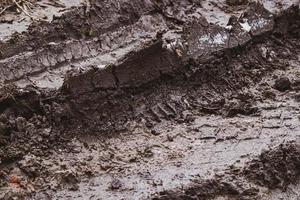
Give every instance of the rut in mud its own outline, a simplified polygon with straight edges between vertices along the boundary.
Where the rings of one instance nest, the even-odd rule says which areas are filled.
[[[230,4],[224,7],[210,4],[212,8],[219,9],[230,17],[226,27],[208,21],[203,10],[206,2],[190,1],[94,1],[67,13],[49,23],[43,22],[31,25],[27,32],[14,36],[0,44],[1,56],[1,79],[0,154],[1,163],[0,180],[4,199],[13,197],[33,199],[98,199],[206,199],[210,198],[249,199],[266,199],[298,197],[300,165],[299,152],[299,73],[300,29],[299,7],[294,5],[276,14],[272,13],[259,3],[238,3],[238,9]]]

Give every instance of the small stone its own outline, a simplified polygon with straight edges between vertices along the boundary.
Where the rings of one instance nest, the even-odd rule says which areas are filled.
[[[147,123],[145,124],[147,128],[152,128],[154,126],[153,123],[148,121],[149,122],[145,122]]]
[[[150,147],[148,147],[144,150],[143,155],[145,158],[149,158],[154,156],[154,154]]]
[[[159,134],[161,133],[156,130],[152,129],[151,132],[152,135],[156,136],[161,135]]]
[[[153,180],[153,186],[156,186],[154,187],[158,186],[162,186],[163,185],[163,181],[160,179],[155,179],[157,180]]]
[[[167,137],[167,139],[169,142],[173,142],[174,141],[174,137],[172,137],[172,136],[168,134]]]
[[[88,156],[84,159],[87,161],[92,161],[93,160],[93,156]]]
[[[69,184],[77,184],[79,182],[78,179],[78,177],[73,173],[69,172],[67,173],[62,176],[64,181]]]
[[[7,116],[5,114],[1,114],[0,117],[0,122],[7,123],[8,121]]]
[[[274,88],[278,90],[279,91],[283,92],[288,90],[291,89],[291,83],[289,79],[290,78],[284,77],[282,77],[280,78],[275,81]]]
[[[6,131],[6,125],[4,123],[0,122],[0,136],[3,135],[5,135]]]
[[[120,189],[122,186],[122,182],[118,179],[113,179],[110,185],[110,189],[115,190]]]
[[[248,3],[250,1],[246,0],[226,0],[226,3],[231,6],[235,6],[244,5]]]
[[[26,126],[26,122],[27,123],[25,118],[21,117],[18,117],[16,120],[16,126],[19,132],[20,131],[24,131]]]

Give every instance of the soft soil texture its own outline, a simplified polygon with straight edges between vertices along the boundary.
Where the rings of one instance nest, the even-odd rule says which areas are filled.
[[[300,24],[299,7],[286,0],[274,7],[266,0],[262,4],[248,1],[140,1],[91,1],[66,13],[50,22],[35,22],[23,33],[11,35],[10,39],[0,44],[1,57],[0,122],[0,198],[5,199],[225,199],[296,199],[300,196],[299,180],[300,168],[300,123],[299,119],[300,61]],[[223,21],[227,16],[228,22],[224,25]]]

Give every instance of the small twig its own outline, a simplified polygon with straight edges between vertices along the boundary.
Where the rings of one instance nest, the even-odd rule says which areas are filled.
[[[13,0],[13,1],[18,8],[21,9],[22,13],[23,12],[32,19],[34,18],[23,8],[22,7],[16,0]]]
[[[12,5],[8,6],[7,6],[1,10],[0,15],[2,15],[6,9],[10,8]]]
[[[25,0],[22,0],[27,4],[31,4],[29,5],[34,6],[34,4],[29,1]]]

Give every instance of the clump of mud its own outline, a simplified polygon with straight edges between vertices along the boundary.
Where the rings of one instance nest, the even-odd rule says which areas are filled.
[[[174,199],[178,200],[195,199],[203,200],[210,199],[214,199],[220,196],[225,196],[230,197],[234,199],[252,199],[256,197],[258,193],[258,189],[254,187],[244,187],[244,186],[241,180],[237,181],[235,177],[226,177],[226,175],[221,175],[224,177],[215,177],[215,179],[209,180],[200,180],[195,183],[188,188],[181,191],[172,191],[162,192],[156,197],[152,200],[169,200]]]
[[[299,143],[293,142],[285,143],[261,153],[260,155],[252,160],[243,168],[232,166],[222,174],[215,175],[213,179],[205,180],[201,179],[193,181],[195,182],[179,190],[173,191],[164,191],[157,195],[153,200],[167,200],[176,199],[180,200],[191,199],[199,199],[203,200],[208,199],[214,199],[218,197],[226,197],[232,199],[260,199],[263,197],[264,189],[263,187],[267,187],[271,189],[281,189],[285,191],[288,185],[297,183],[300,173],[300,147]]]
[[[244,5],[250,2],[247,0],[226,0],[226,3],[231,6]]]
[[[256,159],[250,162],[248,167],[244,171],[245,176],[252,181],[262,186],[265,186],[271,189],[278,188],[282,188],[280,189],[286,190],[287,186],[292,183],[294,184],[298,181],[300,174],[300,144],[292,143],[283,144],[273,149],[264,152]]]

